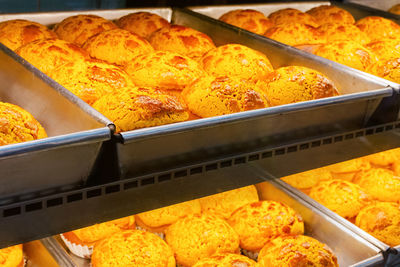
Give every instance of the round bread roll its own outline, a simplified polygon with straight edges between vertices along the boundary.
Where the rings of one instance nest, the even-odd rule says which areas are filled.
[[[400,4],[397,4],[393,6],[387,11],[391,13],[400,15]]]
[[[79,60],[74,62],[70,62],[60,66],[51,72],[50,76],[56,81],[90,105],[91,105],[104,95],[129,87],[135,86],[128,74],[121,69],[113,65],[98,61],[92,60]]]
[[[179,219],[192,214],[201,214],[201,208],[199,200],[193,200],[161,208],[137,214],[136,217],[138,226],[146,230],[156,233],[163,233],[168,226],[174,223]]]
[[[259,201],[257,191],[254,185],[228,191],[221,193],[201,198],[199,200],[203,213],[209,213],[223,218],[228,219],[235,210],[247,204]]]
[[[313,8],[305,12],[315,18],[315,20],[321,24],[329,23],[342,24],[354,24],[355,20],[351,13],[343,9],[336,6],[330,5],[321,5]]]
[[[191,28],[179,25],[172,25],[169,27],[165,27],[160,29],[156,31],[150,36],[149,40],[154,49],[164,51],[168,51],[178,53],[189,57],[195,60],[199,60],[203,54],[216,47],[210,37],[205,34]]]
[[[123,230],[135,229],[135,219],[133,215],[126,217],[94,225],[69,232],[62,234],[68,241],[77,245],[88,246],[93,246],[96,242],[105,238],[113,234]]]
[[[124,231],[118,232],[104,239],[95,245],[91,261],[92,267],[129,266],[156,266],[175,267],[176,263],[172,252],[170,248],[161,238],[154,234],[149,232],[137,230],[128,230]]]
[[[296,213],[293,209],[282,203],[274,201],[260,201],[247,204],[236,210],[227,221],[239,235],[240,243],[240,247],[251,252],[258,252],[266,243],[275,238],[282,235],[289,235],[304,234],[304,224],[300,215]]]
[[[247,81],[241,80],[235,77],[222,77],[216,78],[209,75],[198,80],[184,89],[182,93],[185,102],[191,112],[196,115],[203,118],[229,114],[244,111],[262,108],[268,107],[267,99],[265,95],[265,83],[260,82],[255,84]]]
[[[328,169],[324,168],[317,168],[319,169],[315,169],[295,174],[283,177],[281,179],[290,185],[300,190],[309,192],[313,186],[315,186],[321,181],[325,181],[334,179],[333,178],[331,173]]]
[[[274,12],[269,15],[268,18],[276,25],[291,23],[301,23],[310,25],[314,27],[318,27],[319,25],[317,21],[310,15],[299,10],[291,8],[285,8],[287,9],[282,9]]]
[[[109,63],[124,66],[138,56],[148,54],[154,52],[154,50],[148,41],[138,35],[129,32],[129,31],[121,29],[112,29],[114,30],[105,31],[91,37],[82,47],[89,53],[91,57],[105,61]]]
[[[216,77],[225,76],[231,77],[233,76],[242,79],[255,81],[265,79],[267,75],[273,71],[273,67],[267,57],[262,53],[242,45],[236,44],[227,44],[211,50],[202,56],[201,61],[200,61],[204,70],[209,74]]]
[[[338,91],[333,82],[320,72],[301,66],[290,66],[286,67],[282,67],[272,72],[266,80],[266,93],[269,105],[274,106],[293,103],[334,96],[338,95]]]
[[[362,229],[369,233],[373,236],[392,247],[400,245],[400,207],[398,203],[388,202],[378,202],[369,205],[362,209],[358,215],[357,215],[355,224]]]
[[[243,255],[229,253],[225,253],[223,254],[219,254],[206,258],[202,259],[196,263],[193,267],[254,267],[258,266],[256,262]]]
[[[221,16],[219,20],[258,34],[262,34],[274,25],[264,14],[258,11],[250,9],[236,9],[238,10],[233,10],[226,13]]]
[[[23,247],[22,245],[16,245],[14,246],[9,247],[1,249],[0,250],[0,262],[1,266],[8,267],[22,267],[24,266]]]
[[[336,257],[328,246],[311,237],[302,235],[295,236],[283,236],[272,240],[265,245],[260,252],[258,259],[258,267],[283,266],[309,266],[338,267],[337,257]]]
[[[134,83],[139,86],[159,88],[169,90],[181,90],[188,85],[200,77],[205,75],[205,73],[197,62],[189,58],[176,53],[165,51],[157,51],[157,52],[146,55],[139,56],[132,60],[125,68],[126,72],[130,75]]]
[[[371,72],[372,67],[378,60],[375,54],[371,51],[365,47],[360,44],[353,41],[336,41],[320,46],[315,50],[315,54],[328,59],[348,66],[365,72]]]
[[[316,28],[307,24],[301,23],[288,23],[286,24],[282,24],[271,28],[267,30],[264,34],[264,36],[282,43],[293,46],[309,44],[322,44],[326,42],[325,35],[321,34],[321,32]]]
[[[8,103],[0,102],[0,146],[4,145],[17,143],[39,139],[47,137],[46,131],[36,119],[27,111],[16,105]]]
[[[363,171],[370,170],[371,166],[368,161],[362,158],[358,158],[354,159],[330,165],[326,167],[325,168],[331,172],[333,178],[335,179],[339,179],[346,180],[352,182],[355,176],[355,175]]]
[[[76,44],[81,46],[91,37],[101,32],[117,28],[117,27],[114,23],[99,16],[95,15],[77,15],[66,18],[55,26],[54,30],[59,38]]]
[[[178,99],[160,90],[145,88],[131,87],[121,91],[105,95],[98,100],[92,106],[115,123],[117,132],[127,131],[147,127],[162,125],[187,120],[189,116],[185,108],[184,104],[180,103]]]
[[[237,253],[239,249],[239,238],[235,231],[221,218],[206,214],[196,214],[185,217],[179,220],[166,229],[166,240],[168,244],[173,250],[177,263],[183,266],[192,266],[203,258],[207,258],[215,254],[226,253]]]
[[[358,27],[353,24],[345,23],[340,24],[334,23],[327,23],[322,25],[317,29],[323,37],[327,43],[338,41],[344,41],[351,40],[363,45],[365,45],[371,41],[367,34],[361,31]]]
[[[16,52],[18,54],[37,68],[49,76],[53,70],[58,67],[67,63],[75,61],[80,60],[88,59],[89,57],[88,53],[84,50],[72,43],[63,40],[55,39],[48,39],[44,40],[37,40],[29,43],[17,49]]]
[[[131,13],[118,19],[115,23],[121,28],[127,30],[144,38],[149,39],[152,33],[156,31],[161,28],[167,27],[171,26],[167,20],[156,14],[148,12],[137,12],[135,13]]]
[[[388,19],[381,17],[373,16],[369,16],[361,19],[356,22],[356,26],[362,31],[366,33],[372,41],[377,41],[381,40],[385,38],[399,38],[400,34],[400,26],[394,22]]]
[[[358,184],[363,190],[376,200],[393,202],[400,201],[400,177],[394,175],[394,174],[391,170],[380,168],[372,168],[372,169],[358,173],[354,178],[354,182]]]
[[[372,42],[366,45],[366,47],[376,54],[379,59],[379,60],[383,61],[398,58],[400,58],[400,39],[382,39],[384,40],[376,41]]]
[[[351,219],[355,217],[362,208],[369,204],[371,200],[368,194],[363,191],[359,185],[344,180],[334,179],[333,180],[325,181],[320,182],[319,184],[311,189],[309,196],[329,209],[341,216],[347,219]]]
[[[18,20],[11,20],[0,22],[0,42],[12,50],[15,50],[21,46],[36,40],[55,38],[57,37],[54,32],[43,25],[32,21],[24,20],[16,19]]]
[[[395,162],[399,160],[400,158],[400,148],[395,148],[397,149],[393,149],[373,154],[364,157],[364,160],[367,160],[372,165],[376,167],[385,168],[391,168]]]

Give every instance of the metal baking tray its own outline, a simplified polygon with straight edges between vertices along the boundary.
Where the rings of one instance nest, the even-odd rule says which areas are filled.
[[[59,244],[52,239],[46,238],[47,239],[38,240],[27,243],[24,244],[24,253],[26,257],[26,267],[76,267],[65,254],[59,252]]]
[[[30,112],[45,128],[49,137],[39,140],[2,146],[0,148],[0,205],[13,200],[13,197],[17,195],[21,198],[29,198],[33,192],[44,194],[55,190],[63,190],[84,183],[87,179],[98,155],[102,142],[111,138],[111,132],[108,125],[112,126],[111,122],[96,111],[87,108],[83,101],[76,99],[73,95],[45,76],[31,65],[0,43],[0,101],[12,103],[20,106]]]
[[[383,0],[379,1],[373,0],[347,0],[343,2],[346,2],[353,3],[362,5],[381,10],[386,11],[390,8],[396,4],[400,3],[399,2],[398,0]]]

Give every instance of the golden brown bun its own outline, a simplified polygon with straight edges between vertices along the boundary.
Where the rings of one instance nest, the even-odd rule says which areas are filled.
[[[89,38],[82,47],[89,53],[92,58],[103,60],[109,63],[124,66],[138,56],[152,53],[154,50],[148,41],[138,35],[129,32],[129,31],[121,29],[112,29],[114,30],[105,31]]]
[[[196,263],[193,267],[254,267],[258,266],[256,262],[245,256],[237,254],[225,253],[223,254],[219,254],[206,258],[202,259]]]
[[[12,50],[15,50],[21,46],[33,41],[42,39],[57,38],[56,34],[45,26],[41,24],[34,22],[25,20],[21,20],[11,20],[0,22],[0,42]]]
[[[371,73],[373,73],[387,80],[389,80],[396,83],[400,83],[400,57],[398,58],[394,58],[380,61],[373,66],[372,69]]]
[[[363,159],[368,161],[372,165],[375,167],[387,168],[391,168],[395,162],[397,162],[400,158],[400,148],[398,148],[394,149],[388,150],[373,154],[363,157]]]
[[[188,113],[186,112],[184,104],[180,103],[176,98],[167,94],[160,90],[145,88],[132,87],[105,95],[95,102],[92,106],[115,123],[117,132],[127,131],[142,128],[155,126],[188,120]]]
[[[116,23],[120,28],[127,30],[144,38],[149,39],[150,35],[154,32],[161,28],[168,27],[170,25],[168,21],[160,16],[156,14],[147,12],[135,12],[137,13],[132,13],[122,17],[117,20]]]
[[[312,188],[310,193],[310,197],[335,212],[339,215],[345,218],[350,219],[355,217],[362,208],[369,204],[371,198],[363,191],[359,185],[344,180],[332,179],[334,180],[325,181],[321,182],[316,186]]]
[[[274,12],[269,15],[268,18],[276,25],[284,24],[289,23],[302,23],[310,25],[315,27],[319,26],[318,22],[310,15],[299,10],[291,8],[285,8],[287,9],[282,9]]]
[[[22,267],[24,262],[23,253],[23,245],[21,244],[22,245],[17,245],[1,249],[0,250],[0,266],[5,267]]]
[[[92,267],[131,266],[156,266],[175,267],[176,265],[173,253],[166,243],[161,238],[154,234],[145,231],[135,230],[128,230],[124,231],[118,232],[104,239],[95,245],[91,261]]]
[[[327,23],[321,25],[318,29],[323,36],[323,37],[328,43],[336,41],[342,41],[351,40],[363,45],[365,45],[370,42],[370,39],[366,33],[361,31],[358,27],[353,24],[348,24]]]
[[[178,53],[189,57],[196,60],[200,59],[201,55],[216,47],[210,37],[205,34],[191,28],[183,26],[177,25],[172,25],[169,27],[165,27],[160,29],[156,31],[151,35],[149,39],[151,44],[156,50],[167,51]]]
[[[53,79],[80,98],[91,105],[103,96],[109,93],[116,92],[124,88],[131,87],[134,85],[129,75],[119,68],[117,66],[94,60],[79,60],[62,65],[51,72],[50,75]]]
[[[320,5],[322,6],[315,7],[305,12],[308,14],[314,17],[318,23],[323,24],[327,23],[344,24],[354,24],[355,20],[351,13],[341,8],[331,5]]]
[[[311,189],[312,187],[317,185],[320,181],[325,181],[333,179],[331,172],[328,169],[324,168],[317,168],[319,169],[315,169],[283,177],[281,179],[290,185],[298,189],[305,190]]]
[[[90,37],[102,32],[105,31],[117,28],[117,26],[112,22],[96,15],[77,15],[66,18],[55,26],[54,30],[58,36],[62,39],[76,44],[82,46]]]
[[[247,250],[254,252],[258,252],[266,243],[275,238],[282,235],[289,235],[304,234],[304,224],[300,215],[296,213],[296,211],[282,203],[274,201],[260,201],[247,204],[236,210],[227,221],[239,235],[241,248]]]
[[[333,178],[335,179],[339,179],[346,180],[352,182],[356,174],[362,171],[368,170],[372,167],[371,166],[369,162],[363,158],[358,158],[350,160],[342,162],[341,162],[324,167],[331,172]]]
[[[391,13],[400,15],[400,4],[397,4],[393,6],[387,11]]]
[[[221,218],[213,216],[209,214],[198,214],[188,216],[179,220],[166,229],[166,240],[168,244],[174,252],[177,263],[183,266],[192,266],[201,259],[206,258],[218,253],[237,253],[239,249],[239,238],[235,231]]]
[[[132,60],[125,68],[126,72],[130,75],[134,83],[139,86],[159,88],[169,90],[181,90],[186,86],[205,74],[199,64],[195,61],[185,56],[176,53],[165,51],[158,51],[147,55],[139,56]]]
[[[274,106],[310,100],[339,95],[334,83],[321,73],[315,70],[300,66],[289,66],[287,67],[282,67],[271,73],[267,79],[266,93],[269,105]]]
[[[235,210],[249,203],[256,202],[259,200],[258,196],[257,191],[254,185],[241,188],[224,192],[199,199],[203,214],[204,213],[209,213],[223,218],[228,219]]]
[[[259,267],[282,266],[302,266],[325,267],[338,267],[337,257],[336,257],[328,246],[311,237],[302,235],[296,236],[283,236],[272,240],[266,244],[260,252],[258,259]]]
[[[316,49],[315,54],[328,59],[348,66],[365,72],[370,72],[373,65],[377,62],[377,58],[375,54],[365,47],[360,44],[353,41],[336,41],[334,42],[328,43],[325,45],[323,45]]]
[[[222,15],[219,19],[220,20],[233,25],[258,34],[263,34],[265,31],[274,26],[274,24],[262,13],[258,11],[250,9],[240,9],[236,10],[232,10]]]
[[[316,28],[307,24],[301,23],[296,23],[292,22],[294,23],[289,23],[278,25],[267,30],[264,34],[264,36],[282,43],[293,46],[308,44],[321,44],[326,42],[325,35],[321,34],[321,32]]]
[[[360,30],[366,33],[372,41],[377,41],[381,40],[385,38],[399,38],[400,34],[400,26],[394,22],[388,19],[381,17],[373,16],[369,16],[361,19],[356,22],[356,26],[360,28]]]
[[[400,58],[400,39],[383,39],[381,40],[372,42],[366,45],[366,47],[376,54],[378,58],[382,61],[396,58]]]
[[[359,227],[372,235],[378,239],[392,247],[400,245],[400,207],[398,203],[388,202],[379,202],[367,206],[361,210],[356,219],[355,224]]]
[[[260,82],[256,84],[233,77],[223,77],[217,78],[210,76],[205,76],[185,88],[182,93],[185,102],[191,112],[200,117],[210,117],[229,114],[244,111],[262,108],[268,107],[267,99],[265,95],[265,83]]]
[[[17,49],[16,52],[18,54],[30,63],[40,70],[46,74],[50,75],[53,70],[58,67],[64,64],[80,60],[88,59],[89,57],[87,52],[76,45],[72,43],[63,40],[55,39],[47,39],[45,40],[37,40],[29,43]]]
[[[221,77],[226,76],[231,77],[233,76],[242,79],[255,81],[265,79],[267,75],[273,71],[272,66],[265,54],[260,52],[239,44],[227,44],[215,48],[204,54],[200,61],[203,68],[207,73],[216,77]]]
[[[47,137],[47,135],[44,129],[38,121],[27,111],[18,106],[8,103],[0,102],[0,146],[10,144],[17,143],[39,139]]]
[[[394,175],[394,174],[391,170],[380,168],[372,168],[372,169],[358,173],[354,178],[354,182],[358,184],[362,189],[372,197],[377,200],[382,201],[389,201],[393,202],[400,201],[400,177]]]

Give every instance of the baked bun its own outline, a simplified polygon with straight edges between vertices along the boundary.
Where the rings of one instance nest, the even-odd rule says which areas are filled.
[[[104,62],[92,60],[78,60],[76,61],[67,63],[57,68],[50,73],[50,75],[53,79],[90,105],[91,105],[103,96],[109,93],[116,92],[120,90],[134,85],[129,75],[119,68],[114,65],[108,64]]]
[[[313,8],[305,12],[315,18],[315,20],[321,24],[321,25],[326,23],[345,24],[349,23],[350,24],[354,24],[355,20],[351,13],[341,8],[331,5],[321,5]]]
[[[16,245],[14,246],[9,247],[1,249],[0,250],[0,263],[2,267],[23,267],[24,263],[23,252],[23,246],[21,245]]]
[[[397,4],[393,6],[387,11],[391,13],[400,15],[400,4]]]
[[[166,229],[166,240],[168,244],[174,252],[177,263],[183,266],[192,266],[200,260],[211,256],[218,253],[237,253],[239,249],[239,238],[235,231],[221,218],[206,214],[196,214],[185,217],[179,220]]]
[[[154,52],[153,47],[143,37],[122,29],[115,29],[113,30],[105,31],[89,38],[89,40],[81,47],[86,50],[92,58],[96,58],[108,62],[108,63],[123,66],[132,61],[135,57],[148,54]]]
[[[226,13],[221,16],[219,20],[258,34],[262,34],[274,25],[264,14],[258,11],[250,9],[236,9],[238,10],[233,10]]]
[[[353,24],[345,23],[340,24],[334,23],[327,23],[322,25],[317,29],[326,41],[328,43],[336,41],[344,41],[351,40],[363,45],[365,45],[370,42],[370,39],[366,33],[361,31],[358,27]]]
[[[395,148],[397,149],[393,149],[373,154],[363,157],[363,159],[367,161],[372,165],[375,167],[386,168],[392,168],[392,167],[400,158],[400,148]]]
[[[319,26],[318,22],[310,15],[299,10],[291,8],[287,8],[285,9],[281,9],[270,14],[268,17],[272,22],[276,25],[291,23],[301,23],[310,25],[315,27]]]
[[[348,66],[365,72],[370,72],[373,65],[377,62],[377,58],[375,54],[360,44],[353,41],[336,41],[334,42],[328,43],[319,47],[315,50],[315,54],[328,59]]]
[[[18,19],[16,20],[11,20],[0,22],[0,42],[12,50],[15,50],[21,46],[33,41],[42,39],[57,38],[56,34],[45,26],[41,24],[26,20],[22,20]]]
[[[133,215],[126,217],[94,225],[69,232],[63,234],[64,237],[71,242],[78,245],[88,246],[92,246],[96,242],[105,238],[115,233],[125,230],[134,229],[135,227],[135,219]]]
[[[92,267],[127,266],[156,266],[175,267],[176,264],[173,253],[166,243],[161,238],[154,234],[145,231],[135,230],[126,230],[114,234],[104,239],[95,245],[91,261]]]
[[[359,185],[344,180],[334,179],[333,180],[325,181],[320,182],[319,184],[311,189],[309,196],[318,202],[339,215],[347,219],[351,219],[355,217],[362,208],[369,204],[371,199],[363,190]]]
[[[294,187],[303,191],[309,191],[312,187],[317,185],[320,181],[325,181],[334,179],[333,178],[331,173],[328,169],[324,168],[317,168],[319,169],[315,169],[283,177],[281,179],[290,185]]]
[[[400,83],[400,58],[391,58],[393,59],[382,60],[382,61],[375,64],[372,68],[371,74],[372,73],[373,73],[378,76],[396,83]]]
[[[202,118],[229,114],[244,111],[262,108],[268,107],[267,99],[265,95],[265,83],[260,82],[256,84],[233,77],[221,77],[217,78],[210,76],[205,76],[187,87],[183,90],[182,95],[189,110],[194,114]]]
[[[385,38],[399,38],[400,34],[400,26],[394,22],[388,19],[381,17],[373,16],[369,16],[361,19],[356,22],[356,26],[362,31],[366,33],[372,41],[377,41],[381,40]]]
[[[55,39],[47,39],[45,40],[37,40],[29,43],[17,49],[16,52],[18,54],[30,63],[40,70],[46,74],[50,75],[53,70],[58,67],[67,63],[85,59],[90,58],[87,52],[76,45],[63,40]]]
[[[266,243],[275,238],[282,235],[289,235],[304,234],[304,224],[300,215],[296,213],[293,209],[282,203],[274,201],[260,201],[247,204],[236,210],[227,221],[239,235],[241,248],[253,252],[258,252]]]
[[[47,137],[46,132],[39,122],[27,111],[16,105],[8,103],[0,102],[0,146],[10,144],[17,143],[39,139]]]
[[[95,102],[92,106],[115,123],[117,132],[127,131],[142,128],[155,126],[178,122],[187,120],[189,115],[185,109],[184,104],[180,103],[177,98],[169,95],[161,90],[146,88],[131,87],[120,91],[105,95]]]
[[[258,267],[283,266],[304,266],[327,267],[338,267],[337,257],[336,257],[328,246],[311,237],[302,235],[295,236],[283,236],[272,240],[265,245],[260,252],[258,259]]]
[[[372,168],[372,169],[358,173],[354,178],[354,182],[358,184],[363,190],[376,200],[393,202],[400,201],[400,177],[394,175],[394,174],[391,170],[380,168]]]
[[[181,90],[186,86],[205,74],[199,64],[195,61],[185,56],[176,53],[165,51],[158,51],[150,54],[139,56],[132,60],[125,68],[126,72],[130,75],[134,83],[139,86],[152,87],[169,90]]]
[[[222,253],[224,254],[219,254],[206,258],[204,258],[197,262],[193,267],[254,267],[258,266],[256,262],[245,256],[237,254],[227,253]]]
[[[398,203],[386,202],[379,202],[377,203],[371,204],[362,209],[356,218],[355,224],[359,227],[372,235],[378,239],[392,247],[400,245],[400,207]]]
[[[59,23],[55,25],[54,31],[55,31],[59,38],[76,44],[81,46],[91,37],[101,32],[117,28],[117,27],[114,23],[99,16],[95,15],[77,15],[68,17]]]
[[[154,32],[161,28],[168,27],[171,25],[167,20],[156,14],[148,12],[137,12],[135,13],[131,13],[118,19],[115,23],[121,28],[127,30],[144,38],[149,39],[150,35]]]
[[[233,76],[242,79],[255,81],[265,79],[266,76],[273,71],[273,67],[267,57],[262,53],[242,45],[236,44],[226,44],[213,49],[204,54],[200,61],[203,68],[207,73],[216,77],[225,76],[231,77]]]
[[[165,27],[160,29],[156,31],[150,36],[149,40],[152,46],[157,50],[175,52],[189,57],[193,59],[197,60],[201,58],[203,54],[212,49],[216,47],[210,37],[205,34],[191,28],[179,25],[172,25],[169,27]]]
[[[257,191],[254,185],[249,186],[240,188],[201,198],[199,200],[203,213],[209,213],[223,218],[228,219],[235,210],[249,203],[257,202],[259,200],[258,196]]]
[[[379,59],[379,60],[383,61],[391,59],[400,58],[400,39],[383,39],[381,40],[372,42],[366,45],[366,47],[376,54]]]
[[[309,44],[322,44],[326,42],[325,36],[321,34],[321,32],[316,28],[307,24],[301,23],[297,23],[294,22],[278,25],[267,30],[264,34],[264,36],[282,43],[293,46]]]
[[[267,84],[266,87],[266,93],[269,105],[274,106],[293,103],[334,96],[338,95],[338,91],[333,82],[321,73],[315,70],[300,66],[289,66],[279,68],[269,75],[269,77],[265,80]]]
[[[371,166],[368,160],[364,160],[363,158],[358,158],[346,161],[345,161],[330,165],[326,167],[325,168],[331,172],[333,178],[335,179],[339,179],[346,180],[352,182],[356,174],[360,173],[362,171],[368,170],[372,167]]]
[[[201,208],[199,200],[193,200],[161,208],[137,214],[136,216],[137,220],[139,226],[147,230],[154,232],[162,232],[170,225],[174,223],[178,220],[188,215],[201,213]]]

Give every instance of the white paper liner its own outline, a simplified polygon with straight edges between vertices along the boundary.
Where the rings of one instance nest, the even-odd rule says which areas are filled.
[[[141,227],[136,225],[136,229],[139,230],[143,231],[147,231],[155,234],[161,238],[165,241],[165,234],[162,232],[152,232],[145,229]]]
[[[243,249],[241,249],[241,253],[246,256],[255,261],[257,261],[259,253],[260,252],[254,252]]]
[[[70,251],[77,256],[82,258],[89,259],[90,259],[93,252],[93,246],[80,245],[71,242],[64,237],[63,234],[60,234],[61,238],[64,242]]]

